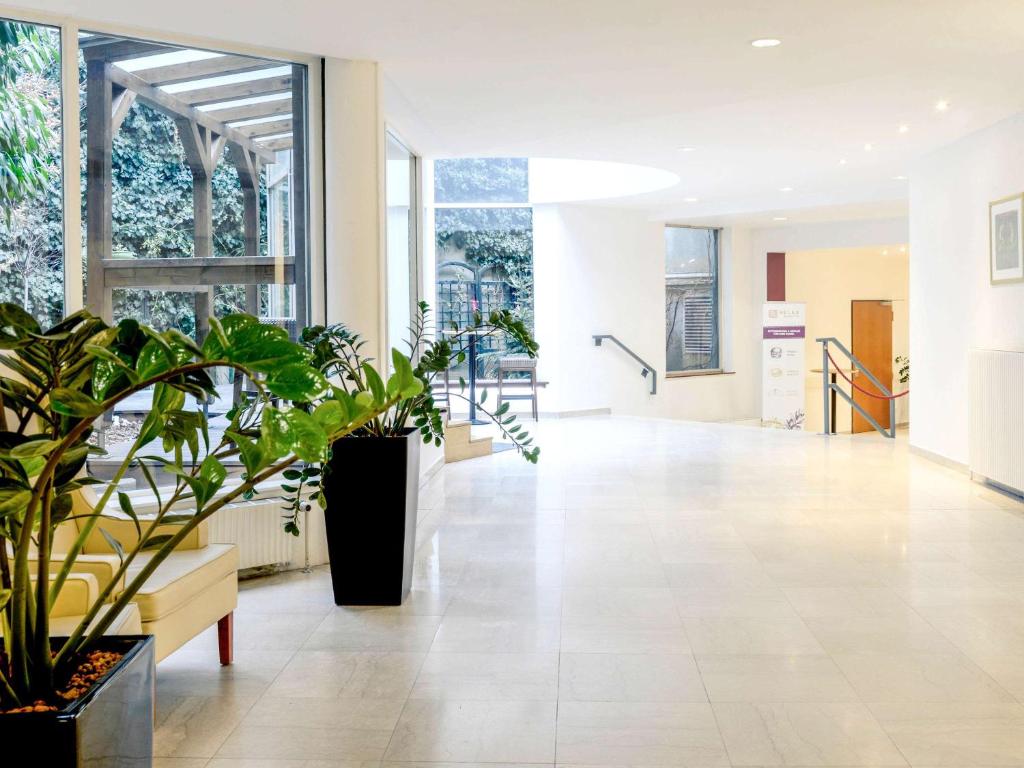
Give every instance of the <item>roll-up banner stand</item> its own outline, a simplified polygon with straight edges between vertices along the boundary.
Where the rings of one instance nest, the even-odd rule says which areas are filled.
[[[763,306],[762,339],[762,426],[801,431],[805,423],[805,383],[807,373],[805,367],[805,304],[801,302],[766,302]]]

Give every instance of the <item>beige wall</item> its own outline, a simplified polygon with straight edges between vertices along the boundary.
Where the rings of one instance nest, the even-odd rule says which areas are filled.
[[[806,355],[809,369],[820,366],[821,347],[814,340],[821,336],[835,336],[849,349],[851,337],[851,301],[869,299],[892,300],[894,313],[893,332],[893,355],[906,355],[909,348],[908,292],[909,272],[909,255],[905,244],[887,246],[788,252],[786,256],[786,297],[788,301],[804,301],[807,306]],[[807,417],[806,430],[820,432],[822,428],[821,374],[807,374]],[[849,432],[851,424],[851,408],[840,399],[837,408],[837,430]],[[897,403],[897,424],[907,421],[907,398],[901,398]],[[904,388],[898,382],[894,365],[894,386],[897,392]],[[842,359],[833,354],[841,364]]]

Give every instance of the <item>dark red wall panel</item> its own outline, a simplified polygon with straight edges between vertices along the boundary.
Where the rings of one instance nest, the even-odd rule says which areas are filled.
[[[767,255],[767,301],[786,301],[785,261],[785,253],[775,253],[769,252]]]

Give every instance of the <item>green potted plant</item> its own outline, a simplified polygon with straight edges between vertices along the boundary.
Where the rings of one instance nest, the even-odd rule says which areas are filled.
[[[469,339],[501,334],[532,358],[539,348],[526,326],[509,311],[495,311],[485,318],[478,314],[467,328],[452,327],[432,338],[428,305],[422,301],[411,331],[410,356],[417,360],[412,375],[422,385],[418,391],[402,398],[333,445],[329,461],[307,463],[303,468],[289,470],[285,476],[294,483],[284,489],[291,492],[286,530],[297,535],[299,513],[310,491],[325,511],[326,529],[335,601],[337,605],[399,605],[410,592],[413,567],[419,486],[419,444],[432,442],[439,447],[444,436],[444,417],[433,397],[433,381],[456,363],[464,362]],[[384,393],[384,383],[370,358],[363,356],[364,339],[343,325],[307,327],[300,338],[311,352],[314,366],[333,383],[329,393],[305,406],[318,409],[336,398],[351,398],[354,392]],[[530,435],[509,412],[508,402],[491,411],[484,406],[486,390],[477,406],[526,460],[535,464],[540,454]],[[364,482],[382,476],[385,467],[389,481],[382,484]],[[395,370],[405,356],[393,349]],[[463,393],[449,392],[449,396],[470,400]]]
[[[340,393],[312,409],[275,407],[274,399],[312,402],[332,390],[323,375],[310,364],[310,351],[288,339],[285,331],[242,314],[211,320],[211,333],[200,346],[176,330],[158,332],[127,319],[112,328],[86,312],[75,313],[44,333],[30,315],[14,304],[0,304],[0,362],[10,373],[0,376],[0,563],[0,740],[8,758],[22,748],[32,751],[31,763],[49,768],[149,764],[152,754],[153,652],[152,637],[108,637],[103,635],[167,556],[202,521],[297,461],[318,462],[327,459],[330,443],[357,430],[423,388],[407,359],[395,356],[395,373],[381,389]],[[50,637],[49,611],[75,573],[76,559],[102,517],[114,514],[133,520],[139,536],[135,547],[114,546],[122,562],[117,576],[92,599],[76,628],[67,637]],[[152,407],[114,476],[89,512],[72,511],[73,499],[83,486],[97,482],[84,474],[96,420],[132,395],[152,389]],[[232,408],[224,435],[213,441],[199,402],[217,396],[211,374],[216,368],[230,368],[254,381],[256,397]],[[159,488],[145,462],[140,466],[158,502],[155,515],[137,517],[126,494],[118,494],[118,510],[111,503],[118,482],[130,467],[143,459],[173,476],[170,486]],[[52,545],[58,526],[71,524],[78,533],[66,552],[56,553]],[[142,550],[152,553],[145,565],[114,595],[115,586]],[[228,461],[237,461],[244,471],[241,478],[228,479]],[[171,508],[187,498],[193,509],[186,513]]]

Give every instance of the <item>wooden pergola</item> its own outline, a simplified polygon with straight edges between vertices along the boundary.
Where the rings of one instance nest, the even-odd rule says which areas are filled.
[[[209,58],[138,67],[138,59],[193,50],[130,39],[93,35],[80,39],[87,70],[87,309],[110,322],[113,314],[112,292],[116,287],[193,292],[198,340],[208,332],[208,319],[213,310],[212,295],[214,285],[245,285],[247,313],[259,314],[259,285],[295,285],[294,316],[300,325],[305,319],[306,301],[306,193],[305,160],[306,122],[306,74],[303,65],[290,65],[291,73],[281,74],[282,62],[237,55],[217,55]],[[192,257],[114,259],[112,252],[112,142],[134,102],[139,101],[175,120],[193,180],[194,250]],[[294,240],[289,254],[260,255],[260,173],[265,165],[279,164],[285,159],[292,175],[289,187]],[[214,257],[212,176],[222,156],[237,169],[243,193],[245,254],[240,257]],[[290,150],[290,159],[278,156]]]

